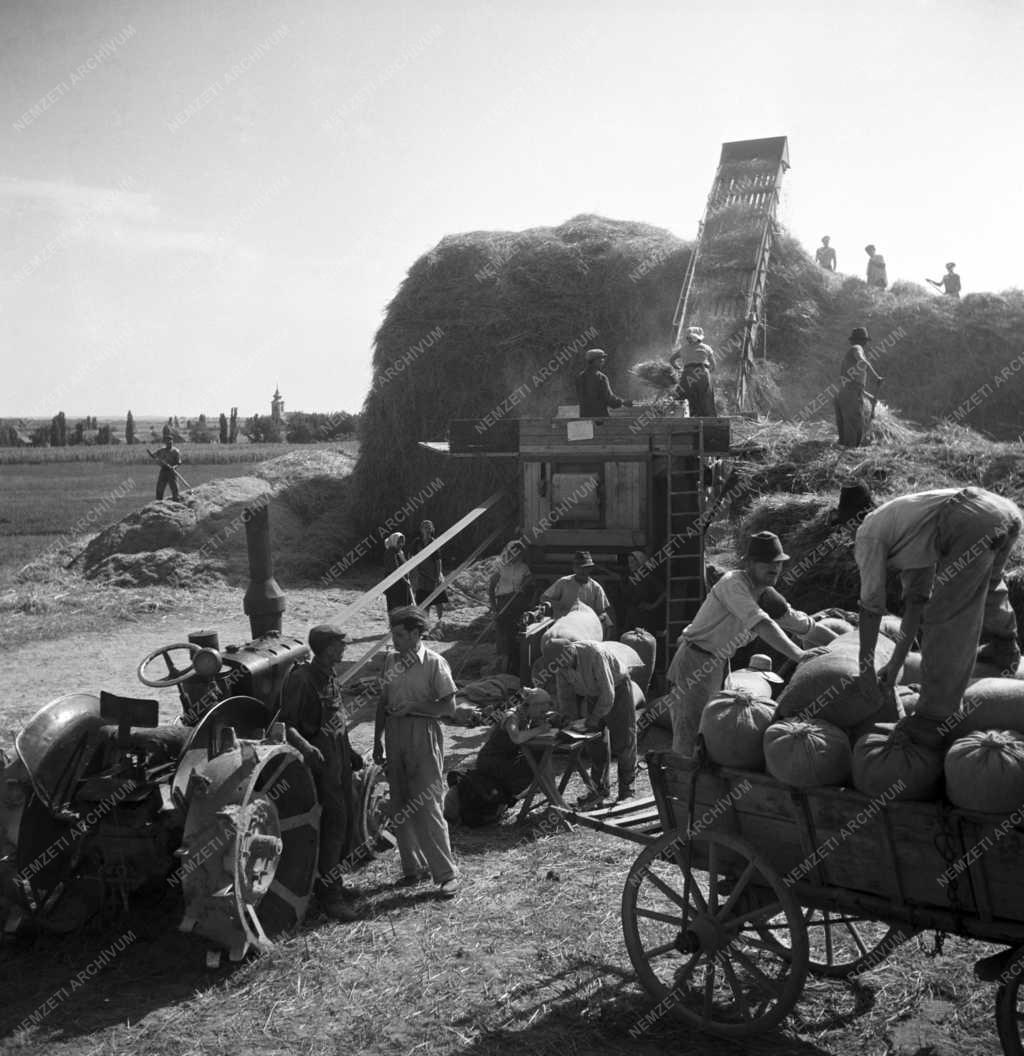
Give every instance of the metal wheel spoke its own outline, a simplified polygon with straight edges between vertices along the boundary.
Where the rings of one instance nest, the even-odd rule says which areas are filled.
[[[285,755],[274,769],[270,777],[261,783],[260,788],[261,793],[269,795],[271,790],[275,787],[278,781],[295,760],[289,755]]]
[[[290,817],[281,817],[279,820],[279,827],[282,834],[289,831],[304,827],[311,826],[315,827],[315,823],[319,812],[319,808],[314,808],[303,813],[294,815]]]
[[[289,905],[300,919],[304,913],[306,906],[308,900],[295,893],[275,878],[268,889],[267,894],[272,893],[276,895]]]

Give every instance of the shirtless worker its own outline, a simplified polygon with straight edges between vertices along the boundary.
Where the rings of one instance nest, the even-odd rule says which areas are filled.
[[[817,248],[815,255],[816,261],[820,267],[826,270],[836,272],[836,254],[834,249],[830,245],[830,236],[823,236],[821,242],[821,246]]]
[[[156,500],[162,500],[166,489],[169,485],[171,491],[171,496],[174,501],[180,501],[178,486],[178,475],[174,469],[181,464],[180,451],[173,444],[173,440],[169,432],[164,438],[164,447],[155,453],[150,452],[156,461],[161,463],[156,486]]]
[[[861,683],[868,694],[891,688],[918,632],[922,630],[921,693],[915,714],[900,721],[914,741],[934,747],[940,747],[952,732],[948,721],[959,705],[977,659],[982,633],[992,640],[980,655],[1006,672],[1015,673],[1021,654],[1017,641],[1017,624],[1002,571],[1024,523],[1021,511],[1011,500],[978,487],[935,489],[890,499],[865,517],[856,534],[854,553],[861,579],[859,628]],[[875,648],[886,600],[886,570],[899,571],[905,606],[895,653],[876,677],[874,665]]]
[[[946,274],[939,280],[926,279],[929,283],[937,288],[942,289],[945,295],[959,299],[961,290],[961,280],[959,275],[955,272],[956,262],[950,262],[945,265],[946,269]]]

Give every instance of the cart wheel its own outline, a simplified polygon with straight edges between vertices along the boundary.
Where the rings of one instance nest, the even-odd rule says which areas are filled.
[[[808,938],[809,954],[808,970],[814,976],[833,979],[848,979],[877,967],[896,949],[915,934],[915,930],[898,925],[891,926],[883,922],[851,912],[801,907]],[[761,933],[763,938],[778,945],[781,950],[787,950],[788,924],[784,917],[779,916],[762,926]]]
[[[796,1004],[806,977],[808,953],[807,936],[799,904],[767,861],[742,839],[713,832],[702,832],[692,840],[691,849],[684,834],[668,833],[643,850],[631,868],[622,896],[622,921],[628,954],[641,982],[662,1009],[708,1032],[731,1038],[754,1035],[779,1024]],[[788,922],[790,932],[784,948],[760,934],[766,922],[779,916]],[[687,853],[692,850],[691,860],[708,871],[687,870]]]
[[[996,991],[996,1018],[997,1028],[1003,1051],[1008,1056],[1022,1056],[1024,1051],[1024,997],[1020,990],[1021,979],[1024,975],[1024,946],[1014,951],[1014,955],[1004,970],[1000,979],[1006,980],[1001,982]]]

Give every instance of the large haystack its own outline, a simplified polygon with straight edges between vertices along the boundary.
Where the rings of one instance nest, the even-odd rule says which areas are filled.
[[[479,232],[445,238],[412,266],[376,336],[373,385],[365,403],[361,458],[355,482],[363,531],[372,531],[396,517],[440,474],[445,486],[414,511],[405,525],[427,515],[446,526],[497,486],[510,484],[512,467],[443,459],[417,448],[417,440],[444,439],[449,419],[545,415],[553,413],[559,404],[575,403],[573,380],[587,348],[598,346],[609,352],[607,371],[617,392],[627,398],[649,397],[650,389],[627,371],[638,360],[667,354],[671,347],[672,317],[690,248],[665,230],[639,224],[581,215],[558,227],[514,232]]]

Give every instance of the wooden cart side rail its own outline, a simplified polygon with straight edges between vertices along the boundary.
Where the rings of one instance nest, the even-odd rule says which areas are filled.
[[[695,788],[694,827],[739,835],[764,854],[789,885],[808,891],[847,892],[882,901],[877,905],[889,908],[883,918],[911,922],[905,912],[935,911],[944,921],[943,929],[980,937],[979,927],[995,942],[1013,924],[1024,924],[1024,890],[1019,879],[1024,866],[1024,832],[1003,818],[960,811],[941,803],[905,802],[839,788],[792,789],[765,774],[707,766],[694,778],[694,768],[672,752],[651,752],[647,758],[652,788],[665,832],[686,830],[691,785]],[[956,922],[973,917],[970,927]]]

